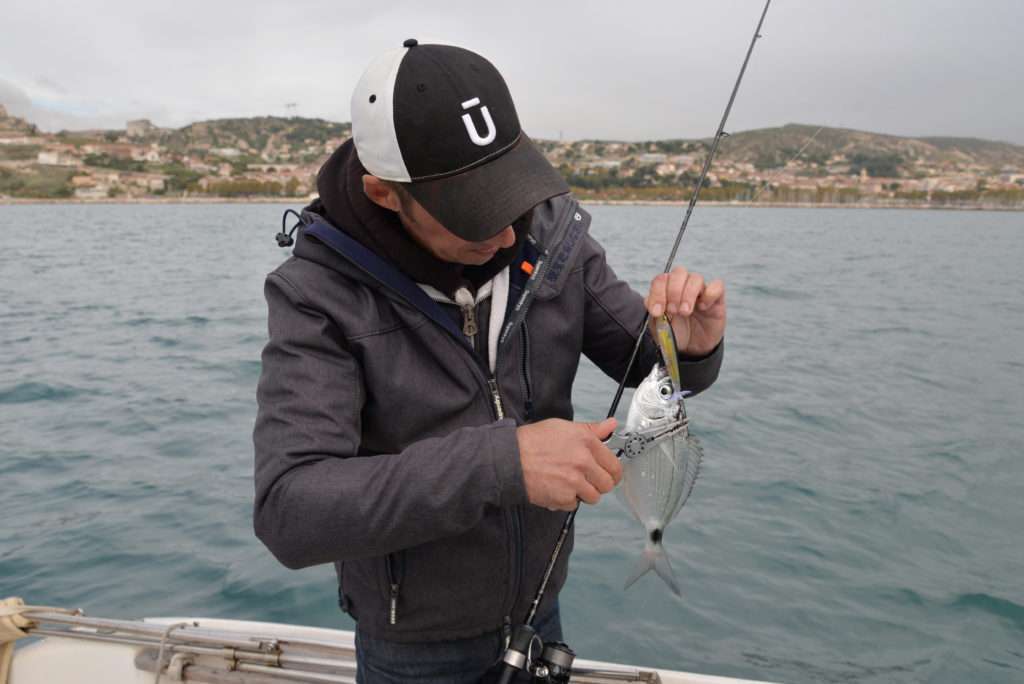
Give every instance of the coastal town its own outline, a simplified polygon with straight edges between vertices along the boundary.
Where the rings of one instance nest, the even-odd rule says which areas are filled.
[[[145,119],[128,121],[123,129],[44,132],[28,121],[10,115],[0,103],[0,201],[182,201],[303,198],[316,194],[316,172],[327,156],[351,135],[350,124],[297,117],[260,117],[203,121],[180,128],[162,128]],[[791,124],[782,127],[739,132],[725,139],[701,194],[702,201],[770,205],[905,206],[1024,209],[1024,146],[966,138],[908,138],[834,128]],[[680,139],[636,142],[536,140],[541,148],[582,199],[615,202],[688,201],[712,141]]]

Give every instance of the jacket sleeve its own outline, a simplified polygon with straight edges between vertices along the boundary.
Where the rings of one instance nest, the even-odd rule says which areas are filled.
[[[328,562],[381,555],[446,536],[458,535],[478,524],[488,507],[507,506],[526,502],[514,422],[510,420],[458,430],[442,438],[431,438],[416,442],[399,453],[358,457],[361,431],[360,415],[364,399],[360,366],[346,349],[342,332],[323,313],[304,304],[297,290],[280,274],[270,274],[264,290],[268,305],[269,340],[262,354],[262,371],[257,392],[258,410],[254,431],[255,469],[254,532],[282,564],[292,569]]]
[[[617,382],[621,381],[636,342],[636,335],[642,324],[646,313],[642,296],[618,277],[607,263],[604,249],[588,233],[581,248],[580,258],[585,292],[584,331],[583,351],[604,373]],[[704,357],[695,358],[680,355],[680,371],[683,384],[695,394],[711,386],[717,378],[724,354],[724,342],[720,342],[718,346]],[[652,335],[645,333],[637,359],[630,370],[627,386],[636,387],[660,359],[657,347]]]

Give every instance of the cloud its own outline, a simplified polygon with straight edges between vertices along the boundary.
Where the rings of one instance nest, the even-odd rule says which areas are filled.
[[[53,132],[62,130],[105,129],[123,129],[127,120],[144,117],[136,113],[96,110],[93,104],[76,100],[70,96],[47,98],[38,96],[30,97],[26,90],[13,82],[0,79],[0,104],[4,105],[10,115],[24,119],[34,124],[44,131]]]
[[[35,84],[41,88],[60,96],[65,96],[69,94],[68,90],[48,77],[44,76],[37,76],[34,80]]]
[[[523,0],[505,4],[460,0],[438,3],[295,0],[291,3],[186,1],[158,4],[114,0],[64,4],[60,12],[41,12],[39,0],[9,0],[4,6],[5,36],[0,43],[0,72],[30,100],[32,120],[46,129],[93,125],[122,127],[126,119],[146,117],[163,126],[179,126],[201,119],[286,113],[347,121],[349,93],[371,57],[411,37],[455,43],[477,50],[497,65],[511,88],[525,130],[538,137],[643,139],[710,136],[715,129],[758,15],[759,1],[723,0],[713,3],[644,0],[616,3]],[[1024,141],[1024,94],[1019,87],[1019,27],[1024,21],[1024,5],[1017,0],[988,0],[983,13],[971,4],[941,0],[819,0],[773,4],[729,123],[731,131],[802,121],[908,135],[961,135]]]

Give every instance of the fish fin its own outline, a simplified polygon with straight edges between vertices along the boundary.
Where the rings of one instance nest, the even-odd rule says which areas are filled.
[[[663,547],[659,545],[658,550],[654,555],[654,559],[653,566],[656,572],[665,582],[676,596],[681,597],[681,593],[675,576],[670,564],[668,556],[664,551]]]
[[[634,566],[634,567],[623,588],[625,590],[632,586],[640,578],[655,567],[655,557],[651,554],[646,549]]]
[[[624,591],[652,569],[664,580],[674,594],[681,597],[681,592],[667,555],[664,551],[664,547],[660,545],[652,547],[647,547],[635,565],[624,586]]]

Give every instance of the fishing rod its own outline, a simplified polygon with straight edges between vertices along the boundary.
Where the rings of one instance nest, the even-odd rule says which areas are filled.
[[[531,626],[544,595],[549,580],[579,508],[579,501],[576,506],[566,517],[524,624],[517,627],[511,636],[503,657],[504,667],[499,684],[509,684],[517,671],[529,670],[528,656],[534,643],[539,639]],[[673,264],[682,238],[714,158],[722,139],[728,136],[724,129],[756,42],[761,37],[761,29],[771,1],[767,0],[753,35],[718,128],[689,202],[688,207],[666,263],[663,273],[669,273]],[[650,317],[647,311],[637,334],[637,339],[608,413],[608,418],[615,415],[629,375],[637,357]],[[563,644],[554,644],[555,647],[564,647],[570,668],[574,653]],[[548,668],[545,660],[538,669],[543,669],[542,681],[548,681]]]
[[[728,136],[724,129],[753,50],[755,43],[761,36],[760,31],[771,1],[767,0],[751,41],[738,76],[709,151],[689,202],[687,210],[676,237],[662,274],[670,273],[680,243],[698,199],[701,190],[722,139]],[[609,418],[615,415],[629,375],[642,343],[643,333],[649,324],[650,316],[648,311],[638,332],[636,343],[607,415]]]

